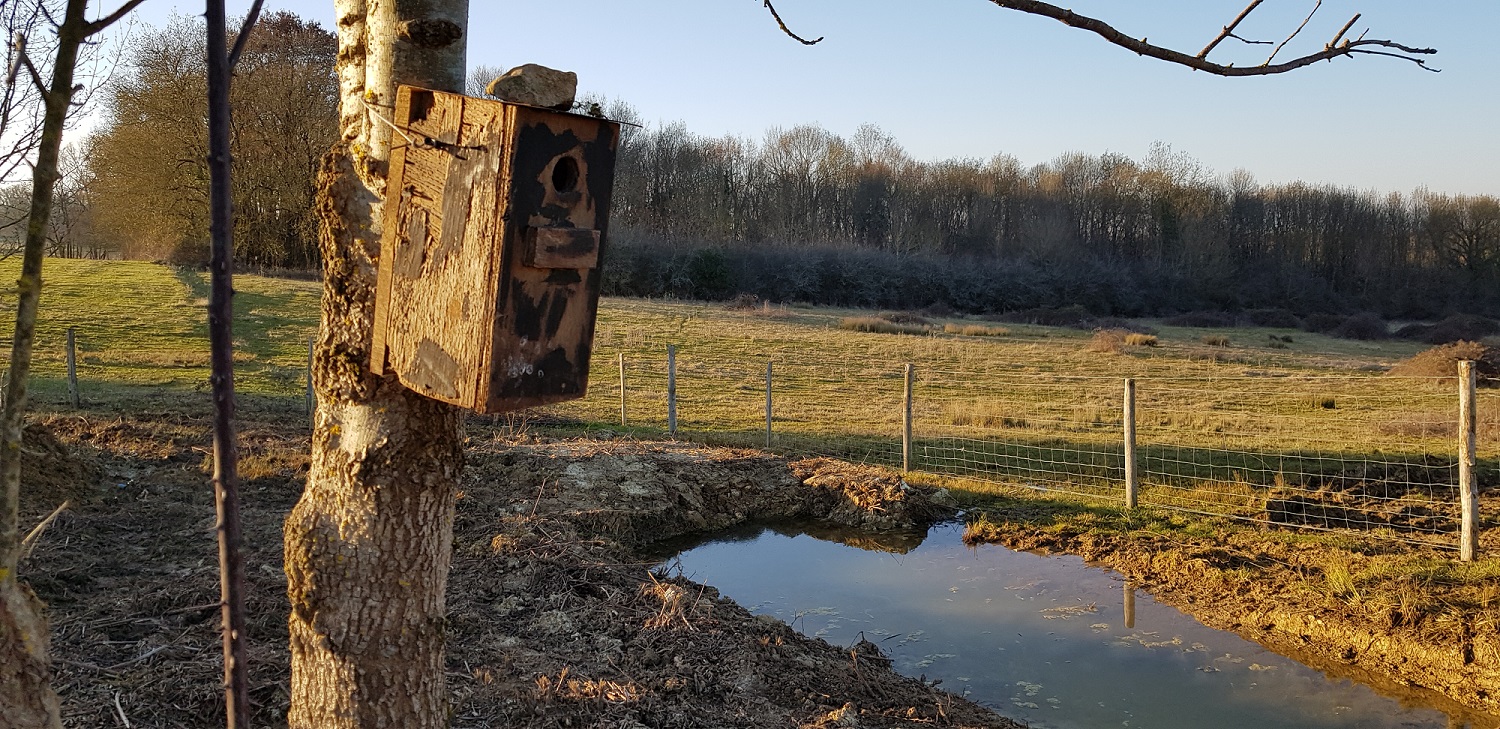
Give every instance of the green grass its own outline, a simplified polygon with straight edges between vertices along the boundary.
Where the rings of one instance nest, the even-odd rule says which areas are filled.
[[[209,369],[206,309],[207,273],[175,270],[166,266],[142,262],[46,259],[43,269],[43,286],[33,364],[33,397],[40,403],[61,403],[65,397],[66,330],[75,327],[81,396],[86,403],[115,407],[145,407],[199,397],[206,405]],[[247,396],[290,399],[301,392],[306,366],[307,338],[315,332],[321,288],[320,283],[241,275],[235,279],[237,289],[235,319],[237,391]],[[15,295],[13,287],[0,295],[0,335],[8,343],[14,328]],[[19,270],[18,258],[0,261],[0,280],[14,280]],[[0,356],[8,360],[8,346]]]
[[[1119,494],[1123,378],[1137,379],[1137,430],[1146,499],[1252,512],[1280,482],[1314,488],[1359,464],[1395,464],[1401,477],[1452,471],[1456,401],[1451,382],[1383,376],[1382,371],[1426,347],[1415,343],[1346,341],[1302,332],[1289,344],[1282,329],[1169,327],[1155,321],[1156,345],[1091,351],[1092,332],[1028,325],[1008,325],[1003,336],[974,336],[985,325],[958,317],[935,319],[920,335],[848,330],[851,318],[890,322],[868,311],[793,306],[732,310],[710,304],[608,299],[600,305],[589,397],[533,412],[541,427],[619,430],[618,356],[626,360],[628,434],[651,436],[666,428],[666,346],[676,345],[679,433],[729,445],[764,446],[765,364],[773,363],[774,449],[791,454],[830,455],[899,468],[905,365],[914,365],[914,456],[923,471],[1054,488],[1059,485],[1113,499]],[[42,404],[63,402],[63,340],[67,326],[77,327],[83,397],[89,407],[143,409],[207,403],[206,275],[148,263],[47,260],[33,391]],[[236,278],[237,387],[244,400],[300,407],[308,339],[318,322],[319,283],[241,275]],[[1494,488],[1500,451],[1500,392],[1481,391],[1480,482]],[[0,261],[0,276],[15,276],[17,260]],[[1233,343],[1204,345],[1204,335],[1223,337]],[[0,301],[13,313],[14,294]]]

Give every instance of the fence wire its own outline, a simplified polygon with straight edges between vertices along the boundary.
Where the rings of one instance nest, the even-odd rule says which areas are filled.
[[[1459,532],[1457,387],[1453,378],[1403,378],[1373,375],[1313,376],[1273,371],[1212,378],[1137,378],[1135,403],[1137,496],[1140,504],[1296,528],[1356,530],[1384,538],[1456,547]],[[905,362],[705,356],[683,348],[676,352],[676,437],[718,445],[764,448],[794,457],[820,456],[1123,503],[1126,485],[1123,378],[1069,376],[1050,373],[915,368],[909,451],[903,443],[906,400]],[[596,348],[588,398],[547,408],[542,418],[594,427],[609,423],[648,436],[668,430],[668,358],[660,340],[617,343]],[[1500,485],[1500,381],[1482,380],[1477,397],[1477,482],[1482,493]],[[772,431],[766,429],[767,362],[771,365]],[[620,354],[625,354],[625,421],[621,423]]]

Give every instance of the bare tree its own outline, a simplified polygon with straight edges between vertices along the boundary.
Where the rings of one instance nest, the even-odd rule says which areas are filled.
[[[143,0],[128,0],[114,12],[92,21],[86,19],[87,0],[67,0],[61,23],[54,25],[57,43],[50,84],[45,82],[24,51],[24,39],[19,37],[10,76],[13,85],[21,70],[27,72],[21,83],[35,84],[44,112],[32,177],[32,189],[11,354],[11,366],[0,419],[0,481],[3,485],[4,510],[0,528],[0,725],[19,728],[60,726],[58,700],[50,684],[47,623],[35,596],[18,581],[16,572],[22,547],[19,525],[20,459],[23,419],[27,404],[29,377],[41,284],[41,268],[59,164],[63,130],[75,95],[74,81],[81,46],[127,14]]]
[[[383,202],[397,83],[460,92],[465,85],[466,0],[398,0],[380,3],[336,0],[335,8],[340,47],[337,66],[341,86],[340,141],[325,159],[319,177],[318,204],[326,289],[314,373],[318,394],[310,473],[303,496],[285,522],[285,547],[290,617],[292,727],[331,729],[380,726],[419,729],[446,726],[448,714],[442,643],[456,484],[462,465],[462,424],[457,409],[410,392],[392,378],[376,378],[368,369]]]

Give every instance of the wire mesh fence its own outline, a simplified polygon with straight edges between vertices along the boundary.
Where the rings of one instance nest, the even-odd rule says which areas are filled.
[[[1250,372],[1224,377],[1141,378],[1134,381],[1134,470],[1126,458],[1124,378],[973,369],[916,368],[909,392],[903,362],[702,356],[689,349],[677,349],[673,373],[664,347],[644,350],[638,346],[596,352],[589,397],[549,408],[547,416],[593,424],[616,423],[649,431],[667,431],[669,406],[676,405],[676,437],[714,444],[764,448],[792,456],[821,456],[1124,503],[1129,482],[1139,504],[1299,528],[1357,530],[1384,538],[1457,547],[1461,530],[1458,393],[1454,378],[1405,378],[1366,373],[1332,376],[1283,371]],[[1480,492],[1500,485],[1500,381],[1481,380],[1476,400],[1476,480]]]

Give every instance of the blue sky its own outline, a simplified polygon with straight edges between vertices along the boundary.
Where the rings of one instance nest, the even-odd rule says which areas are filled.
[[[768,127],[815,123],[847,137],[863,122],[878,124],[918,159],[1012,155],[1026,164],[1042,163],[1066,152],[1118,152],[1141,160],[1155,141],[1164,142],[1222,174],[1243,167],[1264,183],[1300,181],[1405,193],[1422,184],[1439,192],[1500,194],[1500,47],[1487,35],[1500,25],[1500,3],[1495,0],[1324,0],[1316,16],[1279,59],[1319,49],[1356,11],[1364,14],[1352,33],[1439,48],[1432,74],[1404,61],[1371,57],[1342,59],[1278,76],[1225,79],[1138,56],[1054,21],[998,8],[986,0],[776,0],[777,9],[793,30],[807,37],[826,36],[818,46],[805,47],[782,35],[758,0],[561,0],[524,2],[471,0],[469,63],[506,67],[532,62],[578,72],[582,89],[628,100],[650,121],[683,121],[694,134],[761,136]],[[1070,9],[1108,21],[1130,35],[1195,53],[1244,7],[1243,0],[1069,0]],[[1303,20],[1315,0],[1267,0],[1238,31],[1249,38],[1281,40]],[[149,0],[137,11],[140,21],[162,25],[174,14],[201,14],[200,3]],[[267,0],[267,8],[289,10],[332,27],[332,3],[315,0]],[[1268,51],[1226,40],[1212,58],[1246,65],[1259,63]],[[249,0],[230,0],[230,13],[244,13]]]

